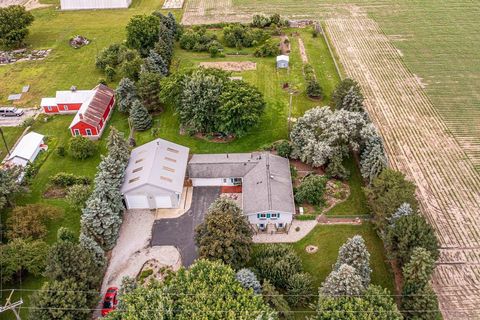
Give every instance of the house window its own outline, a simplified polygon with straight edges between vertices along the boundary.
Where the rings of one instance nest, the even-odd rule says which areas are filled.
[[[47,109],[48,111],[52,111],[52,107],[50,106],[48,106]]]
[[[257,218],[263,220],[267,219],[266,218],[266,214],[264,213],[259,213],[258,215],[257,213]]]
[[[283,228],[284,226],[284,224],[282,223],[278,223],[278,228]]]
[[[258,225],[260,230],[261,228],[262,230],[265,229],[265,224],[262,223]]]
[[[64,110],[68,111],[69,110],[68,105],[65,105],[64,108]]]
[[[79,136],[80,134],[80,130],[78,129],[74,129],[74,136]]]
[[[269,213],[267,213],[266,217],[269,218],[271,217],[271,214]]]
[[[279,216],[279,214],[277,213],[272,213],[271,215],[271,219],[277,219]]]
[[[91,129],[86,129],[86,134],[87,136],[91,136],[92,134],[92,133]]]

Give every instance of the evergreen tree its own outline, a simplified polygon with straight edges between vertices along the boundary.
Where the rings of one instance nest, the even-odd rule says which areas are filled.
[[[253,293],[259,294],[263,291],[261,285],[256,276],[250,269],[244,268],[237,271],[235,278],[236,277],[237,281],[239,281],[245,289],[251,289],[255,292]]]
[[[161,74],[153,72],[142,72],[139,80],[137,83],[137,91],[140,98],[143,104],[148,111],[162,111],[162,105],[160,101],[160,97],[161,87],[160,83],[163,76]]]
[[[343,98],[341,108],[349,111],[356,112],[365,112],[363,104],[364,99],[359,90],[352,86]]]
[[[391,217],[388,221],[389,221],[390,225],[390,227],[394,226],[395,222],[400,218],[404,216],[411,215],[413,212],[413,210],[410,204],[405,202],[400,205],[400,206],[397,210]]]
[[[94,258],[95,263],[99,266],[104,266],[106,262],[104,249],[93,239],[88,235],[85,234],[82,229],[79,240],[79,244],[84,248],[90,252]]]
[[[123,162],[127,165],[130,157],[130,152],[129,148],[128,143],[125,138],[123,132],[118,131],[115,127],[111,126],[110,131],[108,138],[107,144],[107,148],[110,156]]]
[[[330,273],[322,284],[320,289],[320,293],[325,296],[339,297],[346,296],[358,296],[362,294],[366,290],[362,283],[362,278],[358,275],[357,271],[354,267],[344,264],[334,270]]]
[[[361,155],[360,166],[362,177],[370,183],[387,167],[387,160],[383,144],[380,137],[376,137],[375,139],[371,139],[366,142],[366,146]]]
[[[307,83],[307,87],[306,91],[308,96],[312,98],[321,98],[323,95],[323,89],[315,78],[310,78]]]
[[[313,280],[309,273],[297,273],[290,277],[288,281],[287,288],[287,301],[293,306],[305,306],[311,300],[311,296],[313,291],[312,284]]]
[[[136,91],[135,83],[128,78],[122,78],[117,88],[115,93],[118,110],[123,113],[128,113],[133,102],[138,99]]]
[[[138,101],[135,101],[132,106],[132,108],[130,114],[130,118],[132,125],[134,129],[140,131],[144,131],[148,129],[152,126],[152,118],[148,111],[142,103]]]
[[[342,109],[343,102],[344,98],[347,94],[352,88],[357,93],[359,97],[363,98],[359,84],[354,80],[347,78],[343,80],[336,86],[336,87],[332,95],[332,99],[337,110]]]
[[[370,265],[370,254],[367,249],[364,239],[361,236],[357,235],[351,238],[350,238],[340,247],[337,260],[334,266],[334,270],[338,270],[342,265],[346,264],[353,267],[356,271],[358,275],[362,278],[362,284],[366,289],[370,284],[371,273],[372,271]]]
[[[268,280],[264,280],[262,286],[262,290],[263,300],[272,308],[277,311],[281,319],[287,319],[285,320],[293,319],[291,310],[289,305],[282,294],[279,292],[277,290]]]
[[[121,219],[118,213],[112,211],[110,204],[105,200],[101,198],[97,198],[94,193],[91,198],[87,201],[87,205],[82,211],[81,226],[82,224],[82,233],[83,233],[92,238],[105,250],[110,250],[114,246],[118,236],[118,232],[121,224]]]
[[[145,59],[142,72],[151,72],[159,74],[163,76],[164,76],[168,75],[168,68],[167,63],[166,63],[161,55],[152,49],[153,50],[150,50],[149,56]]]
[[[435,293],[430,284],[428,284],[414,294],[408,295],[402,297],[402,303],[401,308],[405,319],[410,320],[436,320],[441,319],[441,315],[439,311],[438,299]]]
[[[167,70],[170,66],[170,65],[173,55],[173,50],[172,45],[166,42],[161,38],[160,37],[158,41],[155,45],[153,49],[157,54],[161,56],[167,67]]]
[[[220,260],[229,265],[235,268],[243,267],[249,261],[252,248],[252,231],[248,221],[242,213],[241,209],[231,200],[223,198],[218,198],[210,207],[205,217],[205,221],[196,228],[195,240],[198,247],[199,257],[212,260]]]
[[[403,273],[404,281],[403,292],[407,294],[418,291],[418,289],[425,287],[429,282],[434,269],[435,260],[432,258],[431,253],[424,248],[420,247],[413,248],[412,254],[409,261],[403,268]]]

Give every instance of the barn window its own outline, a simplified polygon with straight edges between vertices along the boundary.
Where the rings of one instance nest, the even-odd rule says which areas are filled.
[[[176,163],[177,161],[174,159],[169,157],[165,157],[165,160]]]
[[[136,168],[131,172],[135,173],[140,171],[144,168],[143,167],[139,167],[137,168]]]
[[[178,154],[180,152],[177,150],[169,147],[168,146],[167,151]]]
[[[170,172],[175,172],[175,169],[165,166],[163,166],[163,169]]]
[[[130,183],[132,183],[137,181],[141,178],[139,177],[135,177],[137,178],[130,179],[129,182]]]

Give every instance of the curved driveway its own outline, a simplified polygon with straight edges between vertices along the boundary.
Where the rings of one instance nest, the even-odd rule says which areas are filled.
[[[182,259],[182,264],[187,267],[191,265],[197,257],[197,250],[195,245],[194,234],[195,227],[203,222],[205,213],[212,202],[220,196],[220,187],[193,187],[192,203],[190,209],[180,217],[175,218],[155,220],[152,231],[151,246],[175,246],[180,252]]]

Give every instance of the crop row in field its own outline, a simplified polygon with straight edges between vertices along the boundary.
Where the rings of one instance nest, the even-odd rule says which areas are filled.
[[[351,17],[331,18],[325,21],[329,35],[347,75],[358,80],[363,88],[366,98],[366,104],[369,114],[380,130],[384,139],[391,166],[404,172],[418,187],[417,195],[421,204],[422,210],[436,230],[442,248],[441,255],[434,278],[435,285],[445,318],[459,318],[471,319],[479,316],[477,305],[480,303],[480,276],[472,265],[478,265],[480,261],[480,223],[477,216],[480,211],[480,176],[456,140],[449,131],[438,112],[425,94],[418,80],[404,65],[400,54],[380,29],[377,23],[363,15],[356,15]]]

